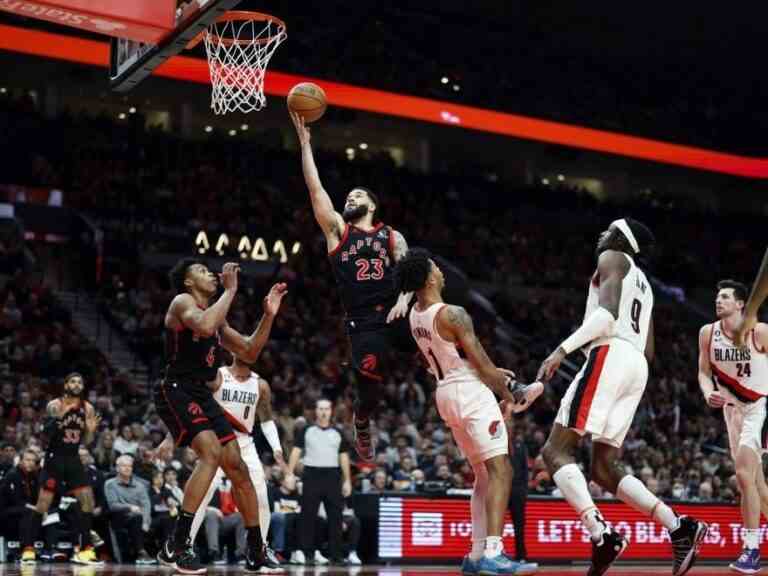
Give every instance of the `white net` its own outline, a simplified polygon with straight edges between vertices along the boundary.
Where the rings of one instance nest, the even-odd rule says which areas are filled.
[[[277,48],[287,37],[285,26],[280,20],[266,18],[265,20],[239,19],[230,19],[213,23],[204,34],[203,38],[207,54],[212,85],[212,95],[211,106],[215,114],[223,114],[236,111],[247,113],[263,109],[267,105],[264,93],[264,79],[269,61]]]

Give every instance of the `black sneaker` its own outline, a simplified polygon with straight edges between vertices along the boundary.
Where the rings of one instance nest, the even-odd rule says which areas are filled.
[[[227,559],[221,551],[212,551],[211,558],[212,564],[217,565],[223,565],[227,564]]]
[[[176,553],[174,548],[171,544],[169,540],[166,540],[162,546],[160,551],[157,556],[157,559],[160,565],[176,569]]]
[[[254,546],[247,549],[246,554],[245,573],[264,573],[263,570],[266,564],[266,547],[257,548]]]
[[[263,565],[261,569],[261,573],[268,574],[283,574],[287,571],[281,566],[281,562],[276,553],[271,548],[267,547]]]
[[[611,530],[604,533],[599,543],[592,541],[592,553],[591,564],[586,576],[602,576],[610,567],[613,563],[625,550],[628,544],[627,540],[617,532]]]
[[[679,527],[674,531],[670,533],[670,539],[672,544],[674,557],[673,576],[682,576],[690,570],[694,565],[699,548],[708,531],[708,525],[688,516],[683,516],[679,518]]]
[[[201,574],[207,572],[207,567],[200,563],[199,559],[196,554],[193,547],[190,546],[183,551],[176,553],[176,572],[182,574]]]

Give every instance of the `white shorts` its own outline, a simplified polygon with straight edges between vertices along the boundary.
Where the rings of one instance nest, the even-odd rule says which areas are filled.
[[[560,407],[555,421],[564,427],[572,429],[581,434],[590,434],[593,440],[617,447],[621,447],[633,420],[637,408],[645,390],[648,376],[648,367],[646,357],[627,341],[613,338],[609,343],[591,348],[587,361],[571,383],[561,401]]]
[[[736,454],[740,446],[745,446],[751,448],[759,455],[767,452],[765,440],[768,422],[766,416],[766,397],[761,398],[755,402],[747,403],[740,402],[722,387],[720,392],[730,400],[728,404],[722,408],[728,434],[729,444],[732,458],[736,460]]]
[[[246,437],[239,434],[237,439],[239,446],[242,459],[249,469],[249,474],[254,487],[257,487],[265,482],[263,467],[252,437]]]
[[[471,464],[475,465],[496,456],[508,454],[508,435],[501,411],[493,393],[486,385],[476,379],[467,379],[438,385],[436,392],[436,402],[439,413],[451,430],[457,445]]]

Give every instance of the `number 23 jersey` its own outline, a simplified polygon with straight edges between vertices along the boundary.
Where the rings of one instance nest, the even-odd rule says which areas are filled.
[[[623,280],[617,318],[612,333],[605,337],[592,341],[591,347],[602,345],[610,342],[614,337],[627,341],[643,355],[645,350],[654,301],[654,295],[650,284],[644,272],[637,266],[629,255],[624,254],[630,264],[630,268]],[[596,270],[589,285],[586,309],[584,319],[588,318],[599,306],[600,275]]]
[[[350,224],[346,225],[339,244],[329,255],[336,281],[339,287],[341,300],[349,320],[372,320],[379,317],[383,325],[387,313],[396,302],[396,294],[393,275],[395,262],[393,257],[394,237],[392,229],[380,223],[370,230],[365,231]]]

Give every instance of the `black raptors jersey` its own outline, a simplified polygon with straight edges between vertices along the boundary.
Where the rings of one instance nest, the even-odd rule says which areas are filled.
[[[167,379],[173,380],[212,381],[216,378],[218,368],[221,364],[222,350],[218,333],[210,337],[203,337],[186,328],[178,330],[166,329],[166,340],[165,345],[166,367],[165,375]]]
[[[380,223],[370,231],[364,231],[350,224],[346,225],[339,245],[329,254],[335,278],[340,290],[342,302],[349,320],[356,321],[375,321],[379,319],[383,322],[387,314],[396,301],[396,291],[393,275],[395,262],[393,257],[394,237],[391,228]]]
[[[79,401],[77,405],[68,409],[59,419],[59,425],[49,438],[47,450],[53,457],[67,456],[78,457],[78,448],[85,434],[85,405],[83,401]]]

